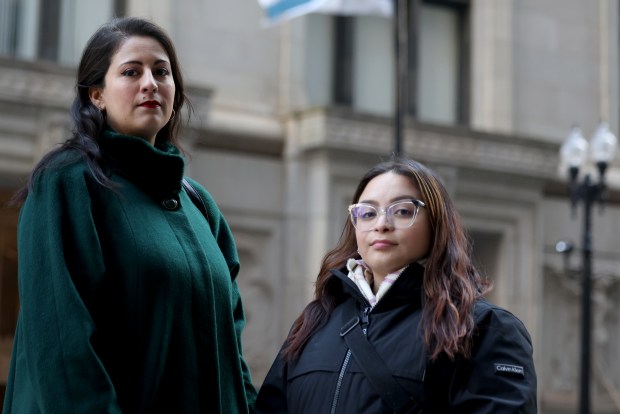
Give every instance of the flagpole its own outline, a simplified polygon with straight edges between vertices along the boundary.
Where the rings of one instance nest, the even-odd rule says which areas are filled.
[[[408,88],[408,29],[407,25],[408,9],[407,4],[408,0],[394,0],[394,12],[393,23],[395,62],[395,80],[394,85],[395,89],[394,128],[394,155],[403,155],[403,144],[404,128],[407,111],[408,98],[407,94]]]

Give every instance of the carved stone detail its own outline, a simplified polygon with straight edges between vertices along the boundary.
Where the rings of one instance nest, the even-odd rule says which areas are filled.
[[[539,178],[555,178],[559,145],[530,138],[488,133],[450,127],[431,125],[411,124],[405,129],[404,148],[406,153],[427,161],[446,163],[453,165],[510,173]],[[352,149],[383,154],[391,154],[393,146],[393,133],[390,119],[374,116],[363,117],[358,114],[341,110],[328,110],[310,110],[300,115],[299,133],[300,149],[307,150],[320,148],[333,149]]]
[[[0,100],[18,102],[23,105],[25,103],[34,104],[37,106],[46,106],[67,109],[71,103],[75,93],[74,88],[74,76],[73,71],[61,69],[57,71],[44,70],[39,66],[33,66],[26,69],[18,67],[3,66],[0,72]]]

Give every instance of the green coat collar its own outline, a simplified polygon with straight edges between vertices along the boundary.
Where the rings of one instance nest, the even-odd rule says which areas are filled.
[[[103,133],[100,144],[104,163],[112,175],[116,174],[132,182],[148,194],[157,199],[161,199],[177,195],[181,188],[181,182],[184,172],[184,160],[178,148],[167,142],[159,148],[155,147],[145,140],[137,137],[119,134],[108,130]]]

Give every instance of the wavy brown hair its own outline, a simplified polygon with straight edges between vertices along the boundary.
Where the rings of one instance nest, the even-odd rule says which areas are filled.
[[[369,182],[375,177],[390,172],[407,177],[419,189],[429,215],[431,234],[430,252],[425,267],[423,286],[424,298],[423,321],[423,337],[432,361],[442,353],[452,359],[459,355],[468,358],[471,354],[471,339],[474,328],[473,311],[475,302],[491,289],[491,282],[480,275],[472,260],[470,240],[461,222],[460,216],[438,174],[415,160],[397,157],[390,161],[380,163],[371,168],[361,180],[353,196],[352,203],[356,203]],[[285,358],[291,360],[298,358],[304,346],[313,333],[324,325],[334,309],[343,299],[340,283],[332,276],[330,269],[343,267],[347,259],[353,257],[359,258],[354,226],[347,219],[337,245],[325,255],[315,283],[315,297],[295,321],[288,336],[283,352]]]
[[[101,165],[101,155],[99,147],[99,140],[107,126],[105,116],[91,101],[89,95],[89,87],[105,87],[105,77],[114,55],[128,38],[139,36],[152,38],[160,43],[168,56],[175,85],[175,93],[173,101],[173,108],[175,115],[156,135],[155,147],[163,147],[167,142],[177,147],[186,154],[179,141],[178,134],[182,120],[181,108],[185,105],[189,106],[188,116],[191,115],[191,105],[186,96],[181,69],[173,42],[163,28],[146,19],[134,17],[118,17],[101,26],[90,38],[84,48],[77,71],[75,90],[76,94],[71,107],[70,113],[73,126],[71,137],[43,157],[34,168],[26,185],[15,193],[10,204],[19,205],[23,203],[32,187],[33,180],[40,171],[48,167],[58,154],[68,151],[77,151],[86,162],[92,175],[102,185],[109,188],[114,187]]]

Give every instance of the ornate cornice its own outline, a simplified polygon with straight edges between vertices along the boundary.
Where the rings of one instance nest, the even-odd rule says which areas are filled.
[[[522,136],[487,133],[459,127],[440,126],[409,122],[404,131],[404,152],[416,158],[427,162],[442,163],[475,169],[549,179],[557,179],[558,152],[559,144]],[[394,146],[393,130],[390,118],[374,116],[365,116],[341,109],[315,109],[298,114],[298,150],[330,149],[364,153],[389,154],[393,152]]]
[[[51,63],[21,61],[13,59],[1,58],[0,63],[0,101],[17,103],[21,105],[25,104],[55,108],[64,108],[68,109],[74,96],[74,70]]]

